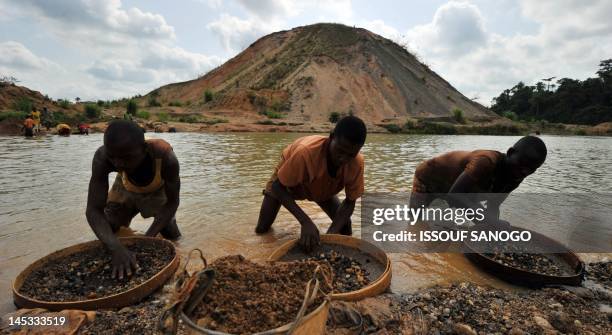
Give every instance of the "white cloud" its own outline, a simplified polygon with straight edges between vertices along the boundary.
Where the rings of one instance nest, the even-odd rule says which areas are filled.
[[[248,12],[257,16],[262,19],[267,19],[279,17],[283,17],[292,16],[297,13],[296,3],[292,1],[288,0],[261,0],[257,1],[249,0],[237,0]]]
[[[577,39],[595,36],[603,36],[612,33],[612,2],[605,0],[592,0],[587,2],[571,0],[543,1],[531,1],[521,0],[521,11],[523,15],[536,21],[542,23],[543,32],[556,35],[564,39]]]
[[[314,14],[320,18],[330,18],[344,21],[352,16],[352,4],[350,0],[336,0],[332,1],[318,0],[305,0],[301,1],[283,0],[235,0],[251,14],[261,19],[285,19],[305,13]]]
[[[83,99],[105,99],[145,93],[167,83],[192,79],[220,64],[222,60],[218,57],[190,52],[175,45],[174,28],[168,24],[162,15],[147,12],[137,8],[124,8],[119,0],[46,1],[24,0],[9,8],[15,13],[37,24],[62,43],[66,53],[76,52],[83,61],[78,64],[67,64],[59,65],[37,56],[15,41],[0,44],[0,69],[17,77],[24,84],[57,98],[69,97],[77,94]],[[0,0],[0,8],[7,8],[6,1]],[[55,65],[51,71],[49,64]]]
[[[189,52],[181,48],[177,47],[156,46],[157,48],[146,54],[142,60],[142,66],[147,68],[160,70],[165,69],[173,71],[177,70],[182,71],[206,71],[220,64],[222,60],[221,58],[214,56],[207,56],[202,54]]]
[[[533,34],[516,34],[512,36],[502,36],[486,29],[483,18],[478,8],[468,3],[451,1],[439,7],[430,23],[412,28],[407,33],[407,40],[410,47],[416,50],[434,70],[469,97],[478,96],[481,103],[488,105],[492,98],[521,81],[531,85],[543,78],[552,76],[584,79],[593,75],[601,59],[610,58],[612,23],[608,16],[612,11],[612,1],[591,1],[587,3],[567,0],[561,1],[523,1],[518,4],[524,17],[539,24],[539,29]]]
[[[278,26],[273,25],[257,18],[243,19],[227,14],[222,14],[220,18],[208,24],[207,28],[218,35],[221,43],[226,50],[233,53],[239,52],[247,47],[257,39],[278,29]]]
[[[402,37],[399,31],[393,27],[386,24],[383,20],[377,19],[378,20],[367,21],[359,26],[366,29],[384,37],[392,40],[398,42],[402,39]]]
[[[57,67],[57,65],[45,58],[37,56],[22,44],[14,41],[8,41],[0,43],[0,62],[0,66],[10,69],[21,71],[40,70],[51,67]]]
[[[43,20],[58,33],[68,33],[73,36],[79,34],[84,37],[94,38],[98,41],[113,43],[121,42],[123,38],[158,39],[171,39],[175,38],[174,28],[167,24],[162,15],[142,11],[137,8],[122,9],[121,0],[94,1],[86,0],[77,1],[63,0],[46,1],[34,0],[22,0],[13,3],[22,9],[25,13],[31,15],[33,12],[37,19]]]
[[[285,0],[265,0],[261,1],[245,0],[236,0],[247,12],[247,18],[242,18],[225,13],[221,14],[219,18],[208,24],[207,28],[217,35],[225,50],[231,53],[239,52],[264,35],[280,30],[294,28],[295,24],[291,23],[289,19],[294,19],[298,16],[307,14],[314,17],[317,22],[334,22],[350,24],[350,20],[353,14],[351,0],[330,1],[318,0],[297,1]]]
[[[89,73],[100,79],[115,81],[121,81],[139,83],[156,82],[156,77],[154,71],[140,66],[136,63],[124,60],[96,60],[92,66],[88,70]]]
[[[483,22],[484,22],[482,15],[477,7],[468,3],[451,1],[439,7],[430,23],[412,28],[407,34],[407,38],[413,46],[419,52],[443,57],[463,55],[485,45],[487,38]]]

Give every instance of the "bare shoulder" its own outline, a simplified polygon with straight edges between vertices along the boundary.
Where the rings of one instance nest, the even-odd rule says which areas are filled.
[[[179,174],[179,164],[178,159],[175,154],[173,150],[167,150],[162,157],[162,174],[164,175],[164,179],[176,179]]]

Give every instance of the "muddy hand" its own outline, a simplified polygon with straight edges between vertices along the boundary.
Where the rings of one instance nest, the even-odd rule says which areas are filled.
[[[112,277],[121,280],[125,277],[130,277],[137,268],[137,264],[135,256],[125,247],[121,247],[113,252],[112,257]]]
[[[306,252],[312,251],[320,242],[320,238],[318,229],[313,222],[308,223],[302,224],[300,238],[299,243]]]

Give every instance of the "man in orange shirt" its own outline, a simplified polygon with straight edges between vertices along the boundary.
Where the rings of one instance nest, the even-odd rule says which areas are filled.
[[[33,137],[34,120],[32,119],[31,115],[28,115],[25,121],[24,121],[22,129],[24,132],[25,137]]]
[[[354,116],[346,116],[339,121],[329,136],[316,135],[299,138],[283,150],[280,162],[263,192],[264,196],[255,233],[261,234],[269,231],[282,204],[297,219],[301,226],[300,244],[309,252],[320,240],[318,229],[312,221],[296,203],[296,200],[308,200],[316,202],[333,221],[327,233],[351,235],[352,231],[350,218],[355,208],[355,201],[364,193],[364,158],[359,152],[366,139],[366,127],[362,120]],[[336,195],[344,189],[347,196],[342,203]]]
[[[458,151],[449,152],[420,163],[417,167],[414,175],[412,193],[410,199],[410,206],[414,208],[422,206],[427,206],[435,199],[443,194],[445,199],[453,206],[476,208],[483,207],[458,195],[462,193],[498,193],[502,195],[488,201],[487,208],[486,223],[508,225],[507,221],[499,221],[499,208],[510,192],[516,189],[525,178],[533,173],[544,163],[547,153],[547,149],[544,143],[540,138],[533,136],[525,136],[518,141],[504,153],[492,150]]]

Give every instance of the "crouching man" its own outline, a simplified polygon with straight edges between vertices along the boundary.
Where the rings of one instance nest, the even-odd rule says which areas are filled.
[[[86,215],[90,226],[98,238],[112,253],[113,277],[121,279],[126,275],[130,276],[137,266],[137,261],[132,253],[120,244],[115,234],[121,226],[128,227],[134,216],[139,213],[145,218],[154,217],[154,221],[146,232],[146,236],[156,236],[159,232],[166,239],[179,239],[180,233],[174,216],[179,205],[180,180],[179,175],[179,164],[171,146],[166,141],[159,139],[145,141],[143,132],[137,124],[131,121],[115,120],[110,123],[104,135],[104,145],[97,150],[93,158],[91,179],[89,185]],[[108,174],[117,171],[117,176],[110,190],[108,190]]]
[[[339,121],[329,136],[316,135],[299,138],[283,150],[281,159],[263,193],[264,196],[255,233],[261,234],[269,231],[282,204],[297,219],[301,226],[300,245],[307,251],[312,250],[320,241],[318,229],[313,222],[297,204],[296,200],[308,200],[316,202],[333,222],[326,233],[352,235],[351,218],[357,200],[364,193],[364,158],[359,152],[366,140],[366,128],[362,120],[353,116],[347,116]],[[346,198],[341,202],[336,194],[345,189]]]
[[[540,138],[532,136],[525,136],[519,140],[504,153],[492,150],[458,151],[449,152],[420,163],[417,167],[414,175],[410,206],[414,208],[430,205],[432,201],[442,196],[451,206],[477,209],[483,206],[477,202],[460,195],[469,193],[474,194],[500,194],[488,200],[484,223],[506,229],[510,223],[500,219],[500,207],[509,194],[517,188],[526,177],[534,173],[545,161],[547,154],[547,149],[544,143]]]

